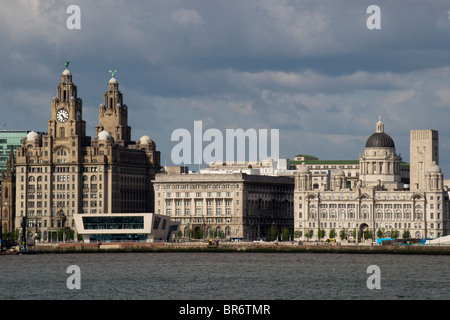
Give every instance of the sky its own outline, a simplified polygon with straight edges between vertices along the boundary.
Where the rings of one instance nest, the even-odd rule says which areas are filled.
[[[380,116],[403,161],[409,162],[409,137],[411,129],[433,129],[439,131],[440,165],[446,177],[450,172],[450,2],[442,0],[375,1],[355,0],[312,1],[254,0],[142,0],[122,1],[0,0],[0,128],[46,131],[51,114],[50,106],[66,60],[83,103],[83,117],[86,122],[87,134],[94,137],[98,118],[98,111],[111,76],[107,70],[117,69],[116,78],[128,109],[128,122],[132,129],[132,139],[137,140],[144,135],[150,136],[161,152],[161,165],[172,165],[171,152],[179,142],[170,140],[175,129],[185,129],[194,135],[194,121],[202,121],[203,131],[213,127],[224,134],[227,129],[279,129],[279,157],[292,159],[296,154],[310,154],[325,160],[358,159]],[[79,20],[74,20],[74,11],[66,11],[72,4],[80,9]],[[378,17],[379,29],[369,29],[367,23]],[[68,21],[79,21],[80,29],[67,28]],[[375,4],[380,10],[378,16],[366,9]]]

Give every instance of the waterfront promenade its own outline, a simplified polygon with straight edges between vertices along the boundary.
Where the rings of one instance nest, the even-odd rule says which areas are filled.
[[[156,242],[152,243],[136,242],[96,243],[77,243],[65,243],[41,244],[31,247],[31,249],[42,253],[113,252],[263,252],[289,252],[322,253],[362,253],[366,254],[371,253],[375,254],[379,253],[384,254],[425,254],[450,255],[450,245],[394,245],[348,244],[344,245],[332,244],[305,243],[301,244],[297,242],[219,242],[219,244],[206,242]]]

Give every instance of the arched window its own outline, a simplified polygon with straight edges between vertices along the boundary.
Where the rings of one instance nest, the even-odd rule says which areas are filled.
[[[225,229],[225,236],[227,237],[231,236],[231,229],[228,225]]]
[[[363,219],[368,219],[368,211],[367,210],[363,210]]]
[[[378,218],[376,219],[382,219],[383,214],[381,210],[378,210],[377,213],[376,217]]]

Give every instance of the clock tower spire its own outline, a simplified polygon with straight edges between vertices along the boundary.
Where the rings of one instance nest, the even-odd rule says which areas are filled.
[[[72,75],[68,67],[70,62],[66,60],[65,64],[66,68],[61,75],[61,82],[57,85],[56,96],[52,98],[52,113],[51,120],[48,121],[48,134],[54,138],[52,139],[65,139],[74,136],[85,136],[85,121],[82,120],[82,100],[77,95],[77,87],[72,81]]]
[[[95,127],[97,136],[102,131],[108,131],[116,144],[127,146],[131,141],[131,128],[128,126],[127,105],[123,104],[123,97],[118,88],[118,83],[115,77],[114,77],[118,70],[110,70],[112,77],[109,81],[107,90],[104,95],[104,103],[99,105],[99,125]]]

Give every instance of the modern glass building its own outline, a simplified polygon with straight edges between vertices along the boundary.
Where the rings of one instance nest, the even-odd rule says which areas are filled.
[[[166,241],[170,241],[175,233],[179,230],[180,222],[172,221],[169,216],[150,213],[114,213],[110,214],[77,214],[74,216],[77,232],[83,239],[85,243],[96,242],[143,242]]]
[[[21,146],[21,140],[31,131],[27,130],[0,130],[0,171],[6,169],[6,163],[9,157],[11,148],[15,149]],[[36,132],[41,136],[45,133],[40,132]]]

